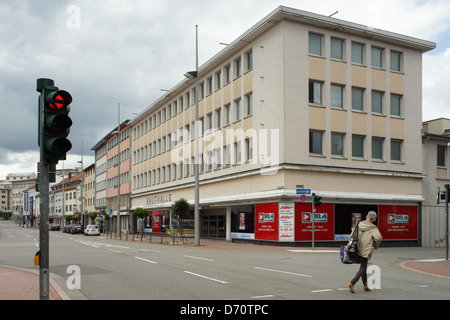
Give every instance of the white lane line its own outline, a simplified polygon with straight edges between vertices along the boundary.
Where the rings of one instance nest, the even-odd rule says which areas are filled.
[[[142,258],[138,257],[133,257],[139,260],[154,264],[157,264],[157,262],[156,262]]]
[[[119,251],[110,249],[107,249],[108,251],[121,254],[123,252]]]
[[[220,280],[208,277],[198,274],[187,271],[183,271],[186,273],[199,277],[213,281],[224,284],[225,284],[229,283],[221,280]]]
[[[312,293],[316,293],[327,292],[331,292],[334,290],[332,289],[324,289],[322,290],[316,290],[310,292]]]
[[[312,278],[312,276],[308,275],[301,274],[297,273],[288,272],[279,270],[269,269],[266,268],[254,267],[256,269],[267,271],[275,272],[280,273],[288,274],[298,276]]]
[[[187,257],[188,258],[201,260],[214,262],[215,260],[204,258],[192,256],[187,255],[183,255],[183,257]]]
[[[273,295],[265,295],[261,296],[256,296],[250,298],[252,299],[256,299],[271,298],[276,296]]]

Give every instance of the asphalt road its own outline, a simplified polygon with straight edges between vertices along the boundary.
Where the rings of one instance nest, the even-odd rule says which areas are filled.
[[[445,251],[440,249],[404,248],[382,248],[375,253],[371,265],[374,271],[371,284],[378,288],[369,293],[363,292],[361,283],[356,284],[356,294],[349,293],[347,286],[359,267],[343,265],[334,249],[329,252],[306,252],[297,248],[280,248],[276,250],[221,250],[198,247],[111,240],[94,236],[72,235],[54,231],[50,235],[50,272],[57,276],[55,280],[71,300],[218,300],[235,301],[300,300],[339,300],[346,299],[377,300],[450,300],[450,280],[412,272],[401,267],[400,263],[408,260],[445,258]],[[33,258],[39,247],[39,230],[20,227],[9,222],[0,222],[0,264],[27,269],[39,269],[33,265]]]

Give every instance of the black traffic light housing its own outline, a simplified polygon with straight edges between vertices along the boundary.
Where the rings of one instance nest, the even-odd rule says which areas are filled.
[[[317,207],[321,205],[322,204],[321,201],[322,198],[320,196],[316,195],[312,196],[314,197],[314,206]]]
[[[68,115],[70,111],[69,105],[72,101],[72,96],[67,91],[61,90],[54,86],[53,80],[49,79],[38,79],[37,86],[37,91],[41,93],[39,100],[39,144],[45,162],[49,164],[56,165],[59,160],[66,160],[66,153],[72,148],[72,144],[67,138],[72,124],[72,120]]]

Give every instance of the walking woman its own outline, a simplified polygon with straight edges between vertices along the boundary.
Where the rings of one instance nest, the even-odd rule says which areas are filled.
[[[370,260],[375,249],[378,249],[382,241],[382,237],[376,225],[373,224],[377,217],[377,215],[374,211],[370,211],[367,215],[366,220],[359,223],[358,242],[358,250],[357,254],[361,263],[360,268],[353,279],[351,281],[348,286],[351,292],[355,294],[354,285],[359,281],[360,277],[363,283],[363,287],[364,291],[369,292],[372,290],[368,288],[367,279],[367,269],[368,261]]]

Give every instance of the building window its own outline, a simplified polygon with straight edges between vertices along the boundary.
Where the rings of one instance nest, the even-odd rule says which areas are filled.
[[[446,155],[447,147],[442,145],[438,145],[437,148],[437,166],[442,167],[446,167]]]
[[[375,137],[373,138],[372,139],[372,159],[378,160],[382,160],[384,159],[383,152],[383,143],[384,139],[383,138],[379,138]]]
[[[364,45],[356,43],[352,43],[352,63],[363,65],[364,63]]]
[[[352,157],[354,158],[358,158],[363,159],[364,157],[364,143],[365,137],[363,136],[357,135],[353,135],[352,138]]]
[[[391,160],[397,162],[401,162],[402,160],[402,141],[400,140],[391,140]]]
[[[224,110],[225,114],[224,123],[225,126],[230,124],[231,122],[231,109],[230,104],[228,104],[224,106]]]
[[[246,71],[249,71],[253,69],[253,58],[252,51],[250,51],[246,53]]]
[[[383,99],[384,93],[379,91],[374,91],[376,90],[372,91],[372,112],[378,114],[383,114]]]
[[[383,68],[383,52],[384,50],[382,48],[372,47],[371,51],[372,55],[371,62],[372,60],[372,67],[379,68]]]
[[[253,103],[253,97],[252,93],[250,93],[245,96],[245,116],[249,116],[252,115]]]
[[[395,94],[391,94],[391,115],[394,116],[401,117],[402,113],[401,112],[401,106],[402,96],[400,95]]]
[[[322,155],[323,153],[323,132],[319,131],[310,131],[309,136],[309,152],[312,154],[317,154]]]
[[[334,156],[344,156],[344,134],[340,133],[332,133],[331,136],[331,154]]]
[[[364,111],[364,89],[360,88],[353,87],[352,90],[352,110],[360,111]]]
[[[231,67],[232,66],[228,65],[226,67],[225,65],[224,72],[224,84],[226,84],[230,82],[231,80]]]
[[[309,103],[310,103],[318,105],[322,105],[322,83],[314,81],[310,81],[309,84]]]
[[[331,106],[333,107],[340,108],[342,109],[344,105],[343,100],[343,95],[344,87],[340,85],[331,85]]]
[[[401,60],[402,54],[399,52],[391,51],[391,62],[390,60],[391,67],[390,65],[391,71],[401,72],[402,70]]]
[[[324,38],[320,35],[314,34],[309,34],[309,54],[316,56],[322,56],[322,38]]]
[[[331,58],[337,60],[343,61],[344,59],[344,41],[339,39],[333,39],[332,37],[331,42]]]
[[[242,113],[241,108],[241,99],[238,99],[234,101],[234,111],[235,119],[233,120],[237,121],[241,120]]]
[[[234,63],[234,67],[235,71],[234,72],[235,78],[237,78],[241,76],[241,57],[237,57],[239,58],[235,59]]]

